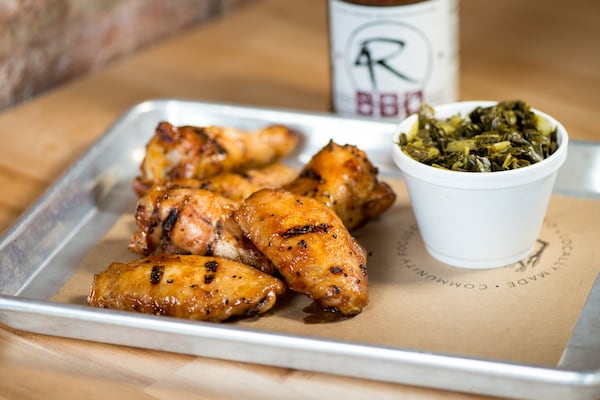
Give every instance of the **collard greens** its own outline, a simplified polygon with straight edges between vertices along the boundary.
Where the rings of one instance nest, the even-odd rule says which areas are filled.
[[[435,119],[433,107],[423,105],[418,116],[418,131],[413,135],[401,134],[398,144],[407,155],[418,161],[434,167],[465,172],[490,172],[508,170],[524,167],[540,161],[554,153],[558,147],[556,129],[545,119],[534,113],[526,103],[520,100],[505,101],[489,107],[477,107],[470,112],[467,117],[456,115],[446,119]]]

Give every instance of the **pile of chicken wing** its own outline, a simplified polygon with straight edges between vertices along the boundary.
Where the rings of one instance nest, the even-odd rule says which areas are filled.
[[[304,294],[325,309],[348,317],[360,313],[369,302],[366,252],[350,232],[380,215],[394,203],[396,197],[389,185],[378,180],[377,170],[363,151],[352,145],[339,145],[330,140],[299,172],[287,166],[281,161],[294,150],[299,140],[298,134],[283,126],[274,125],[250,133],[227,127],[174,126],[167,122],[161,122],[147,145],[139,176],[134,179],[133,189],[139,197],[135,212],[136,229],[128,248],[142,258],[126,263],[115,262],[94,277],[88,300],[91,306],[209,321],[223,321],[233,317],[244,317],[267,313],[288,290]]]

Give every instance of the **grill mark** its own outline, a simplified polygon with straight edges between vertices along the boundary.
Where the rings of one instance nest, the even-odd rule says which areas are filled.
[[[209,272],[215,273],[217,271],[219,264],[217,261],[209,261],[205,263],[205,265],[206,271]]]
[[[213,241],[209,242],[208,242],[206,246],[206,256],[214,256],[214,250],[216,243]]]
[[[241,171],[236,174],[238,175],[242,178],[249,182],[250,182],[254,179],[253,178],[250,174],[245,171]]]
[[[207,133],[205,128],[197,127],[193,127],[193,131],[197,134],[204,143],[202,147],[203,149],[202,153],[206,153],[208,149],[213,149],[215,154],[221,155],[225,155],[228,153],[226,149],[219,141],[214,138],[210,137]]]
[[[161,238],[163,240],[169,240],[171,235],[172,230],[177,222],[179,217],[179,209],[174,208],[169,211],[168,215],[162,223],[162,227]]]
[[[178,132],[176,128],[170,124],[166,122],[161,122],[156,129],[156,132],[160,141],[166,142],[171,144],[177,141]]]
[[[223,155],[227,155],[228,152],[227,151],[221,144],[221,143],[216,140],[212,139],[211,142],[215,148],[217,154]]]
[[[343,268],[339,266],[333,266],[329,269],[332,274],[342,274],[343,272]]]
[[[164,272],[165,267],[162,265],[155,265],[154,267],[153,265],[150,275],[150,283],[153,284],[159,284],[162,279]]]
[[[156,200],[153,208],[151,214],[148,219],[147,229],[149,234],[153,233],[155,228],[158,226],[160,219],[160,206],[161,202],[159,197]]]
[[[319,183],[324,183],[324,179],[322,177],[315,169],[311,168],[306,168],[300,173],[299,178],[304,178],[309,179],[315,181]]]
[[[329,224],[324,223],[316,225],[312,225],[296,226],[286,230],[280,235],[285,239],[291,238],[297,236],[310,233],[319,233],[323,232],[327,233],[330,227]]]
[[[197,135],[204,141],[209,141],[211,140],[207,133],[206,134],[206,129],[202,127],[193,127],[193,132]]]
[[[205,256],[213,256],[218,243],[222,239],[224,227],[222,221],[218,220],[214,226],[214,233],[206,243],[206,251]],[[207,219],[203,218],[201,219],[209,225],[213,222]]]

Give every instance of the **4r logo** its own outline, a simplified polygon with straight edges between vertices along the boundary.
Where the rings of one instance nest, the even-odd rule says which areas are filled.
[[[370,80],[374,88],[378,88],[375,73],[375,68],[380,67],[385,69],[402,80],[418,84],[418,80],[397,69],[392,63],[394,58],[400,55],[406,43],[402,40],[385,38],[371,38],[361,42],[360,47],[360,51],[354,63],[355,66],[364,66],[368,68]],[[379,58],[375,58],[372,53],[381,45],[391,45],[391,51],[380,55]]]
[[[350,37],[346,46],[346,68],[354,88],[356,111],[359,115],[390,117],[400,117],[417,111],[423,99],[423,89],[427,82],[431,71],[431,46],[423,34],[412,26],[397,22],[387,21],[379,21],[359,26]]]

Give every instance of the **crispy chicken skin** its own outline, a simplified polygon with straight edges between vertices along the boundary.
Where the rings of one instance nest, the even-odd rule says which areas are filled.
[[[273,307],[277,298],[285,292],[285,285],[279,280],[241,263],[221,258],[190,255],[161,255],[149,257],[126,263],[113,263],[104,271],[95,275],[88,299],[88,304],[95,307],[114,309],[208,321],[222,321],[234,316],[242,317],[265,313]]]
[[[208,178],[203,179],[191,178],[176,178],[167,180],[163,185],[167,188],[198,188],[208,190],[219,194],[234,201],[240,201],[247,197],[256,191],[263,188],[277,188],[289,183],[298,176],[298,172],[290,167],[282,163],[277,163],[262,168],[252,169],[242,172],[234,172],[224,173]],[[144,195],[141,192],[137,195]]]
[[[136,193],[140,193],[153,184],[162,183],[168,179],[179,178],[206,178],[225,172],[238,171],[265,166],[280,160],[292,151],[298,141],[297,136],[285,127],[277,125],[270,126],[253,132],[246,132],[228,127],[210,126],[206,127],[186,126],[177,127],[167,122],[160,122],[157,127],[155,133],[146,146],[146,153],[140,167],[140,176],[136,177],[133,185]]]
[[[235,218],[248,238],[270,259],[293,291],[304,293],[326,308],[333,308],[348,316],[358,314],[368,304],[368,282],[365,251],[351,235],[336,214],[322,202],[311,198],[297,195],[281,189],[262,189],[246,199],[235,214]]]
[[[220,256],[250,265],[268,273],[276,272],[271,263],[243,234],[239,226],[232,217],[239,204],[214,192],[202,189],[176,188],[169,189],[160,185],[154,185],[147,193],[138,200],[135,217],[138,228],[131,238],[129,248],[132,252],[145,256],[153,254],[191,254],[207,256]]]
[[[378,216],[394,204],[396,196],[392,189],[384,182],[380,182],[377,178],[378,170],[370,161],[363,151],[352,145],[341,146],[331,141],[312,158],[300,173],[298,177],[284,188],[296,194],[314,198],[323,202],[338,214],[347,228],[351,230]]]

